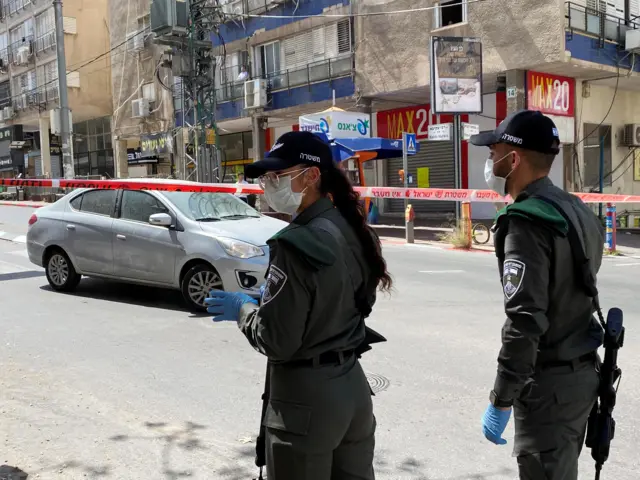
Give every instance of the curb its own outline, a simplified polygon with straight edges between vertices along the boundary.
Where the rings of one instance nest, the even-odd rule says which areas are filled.
[[[466,249],[454,247],[446,244],[425,242],[409,244],[406,241],[402,240],[381,239],[382,244],[399,245],[415,245],[441,249],[443,250],[464,252],[473,253],[489,253],[493,254],[495,250],[488,250],[480,248],[474,248]]]
[[[40,208],[45,206],[48,204],[34,204],[23,202],[1,201],[0,202],[0,206],[13,206],[17,207],[36,208]]]
[[[13,233],[6,232],[0,231],[0,240],[11,242],[15,243],[26,244],[26,235],[20,235]]]

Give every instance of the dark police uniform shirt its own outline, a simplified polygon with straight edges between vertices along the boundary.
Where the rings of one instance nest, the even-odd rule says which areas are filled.
[[[602,330],[594,316],[593,300],[585,294],[575,273],[571,249],[567,236],[568,223],[551,205],[534,197],[552,195],[565,211],[572,211],[583,228],[582,236],[594,275],[599,269],[602,261],[604,238],[604,230],[595,214],[578,198],[554,186],[549,178],[545,177],[530,184],[511,206],[499,213],[496,223],[495,239],[504,296],[504,302],[507,318],[502,331],[502,347],[498,360],[498,371],[494,389],[500,399],[508,401],[519,397],[527,380],[533,376],[536,367],[548,362],[571,361],[596,350],[602,343]]]
[[[361,313],[356,306],[352,276],[359,287],[363,280],[363,270],[351,271],[347,268],[346,256],[352,254],[336,242],[333,236],[313,223],[319,218],[325,218],[331,221],[339,228],[368,277],[369,272],[363,260],[361,246],[353,231],[329,199],[322,198],[298,215],[292,223],[268,241],[270,252],[270,265],[261,305],[245,304],[241,310],[238,326],[255,349],[276,363],[313,358],[324,352],[353,350],[365,339],[365,328]],[[370,293],[371,305],[375,300],[375,289]]]

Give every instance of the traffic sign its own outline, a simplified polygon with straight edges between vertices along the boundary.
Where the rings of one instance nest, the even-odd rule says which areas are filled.
[[[405,149],[408,154],[416,154],[417,152],[416,141],[416,134],[414,133],[409,133],[403,132],[404,141],[404,145],[403,145]]]

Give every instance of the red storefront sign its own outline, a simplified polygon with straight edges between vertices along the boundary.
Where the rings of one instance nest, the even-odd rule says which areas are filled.
[[[537,110],[549,115],[568,116],[573,117],[575,109],[575,78],[565,77],[544,73],[529,71],[527,73],[527,108],[533,110]]]

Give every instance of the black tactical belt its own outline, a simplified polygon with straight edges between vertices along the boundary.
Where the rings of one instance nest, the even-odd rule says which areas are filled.
[[[581,356],[576,359],[568,361],[553,361],[545,362],[535,367],[539,371],[555,368],[562,367],[571,367],[575,369],[583,364],[595,362],[596,358],[596,352],[591,352]]]
[[[330,365],[343,364],[353,356],[355,351],[353,350],[339,352],[333,351],[323,353],[312,359],[308,359],[296,360],[284,363],[283,365],[295,367],[314,367]]]

